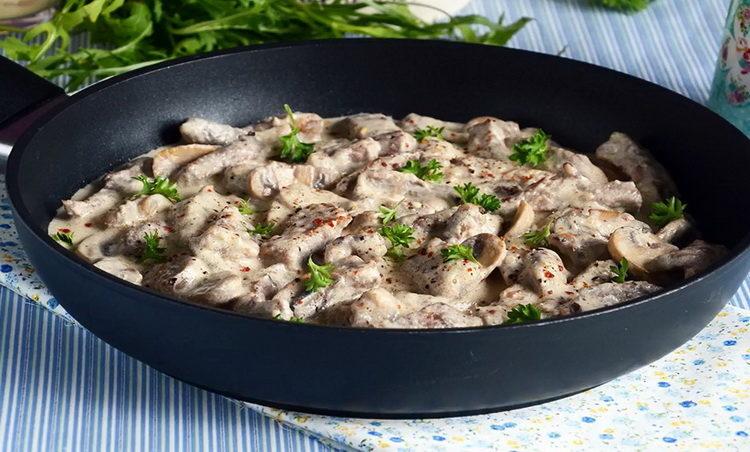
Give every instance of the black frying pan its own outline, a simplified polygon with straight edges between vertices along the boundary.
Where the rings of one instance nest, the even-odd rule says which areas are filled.
[[[750,268],[749,236],[750,200],[745,191],[750,164],[750,142],[734,127],[698,104],[655,85],[616,72],[562,58],[509,49],[444,42],[376,40],[341,40],[255,47],[165,63],[99,83],[61,102],[32,125],[16,144],[8,163],[7,182],[21,241],[44,281],[65,308],[83,325],[110,344],[161,371],[185,381],[236,398],[294,410],[371,417],[421,417],[481,413],[541,402],[588,389],[645,365],[670,352],[702,329],[735,292]],[[254,318],[179,301],[130,284],[98,270],[55,244],[45,230],[60,200],[108,170],[149,149],[176,141],[178,124],[190,115],[243,125],[278,111],[285,101],[300,110],[331,116],[364,111],[385,112],[398,118],[412,111],[459,122],[478,115],[493,115],[546,129],[560,142],[590,153],[616,129],[627,133],[651,149],[673,175],[707,239],[727,245],[732,252],[709,272],[654,296],[572,317],[519,326],[416,331],[355,329],[295,324]],[[4,61],[0,79],[15,78],[0,91],[5,118],[60,92],[48,90],[42,98],[21,90],[32,75],[8,69]]]

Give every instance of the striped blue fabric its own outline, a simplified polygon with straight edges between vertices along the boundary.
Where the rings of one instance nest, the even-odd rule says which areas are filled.
[[[68,325],[61,319],[5,289],[0,289],[0,451],[130,451],[134,450],[207,451],[259,450],[328,451],[330,447],[300,432],[294,431],[222,397],[194,388],[163,375],[110,347],[84,330]],[[656,82],[699,101],[707,98],[723,24],[730,0],[658,0],[647,12],[632,16],[613,13],[590,6],[588,0],[474,0],[465,11],[496,17],[504,11],[509,19],[527,16],[536,19],[511,42],[511,46],[549,53],[564,51],[564,56],[600,64]],[[750,289],[747,279],[731,303],[749,309]]]

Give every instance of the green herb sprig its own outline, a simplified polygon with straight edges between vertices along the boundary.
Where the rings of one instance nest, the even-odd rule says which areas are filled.
[[[144,238],[144,248],[141,257],[141,262],[148,264],[164,263],[167,259],[165,254],[167,248],[159,247],[161,239],[157,231],[154,231],[150,233],[145,233]]]
[[[454,190],[458,195],[461,201],[466,204],[473,204],[478,205],[488,212],[493,212],[501,207],[501,201],[496,196],[488,194],[480,194],[479,188],[469,182],[461,186],[453,186]]]
[[[50,236],[56,241],[67,247],[73,247],[73,231],[63,231],[59,230],[55,233]]]
[[[410,244],[416,239],[413,236],[413,228],[399,223],[395,223],[390,226],[384,225],[379,229],[379,233],[391,243],[386,255],[387,256],[396,261],[400,261],[404,259],[404,249],[409,248]]]
[[[513,146],[509,159],[523,165],[534,167],[538,166],[546,160],[549,146],[550,135],[539,129],[530,137],[520,141]]]
[[[166,177],[158,177],[154,179],[151,179],[143,175],[132,178],[141,182],[143,185],[140,191],[132,196],[136,198],[140,196],[145,196],[159,194],[165,197],[172,202],[179,202],[181,198],[178,192],[176,184],[172,183]]]
[[[662,202],[653,203],[651,207],[651,212],[648,218],[658,227],[662,227],[672,221],[683,218],[687,204],[683,204],[680,200],[673,196]]]
[[[415,130],[413,135],[418,142],[422,142],[424,140],[429,137],[436,138],[442,140],[445,127],[426,126],[425,128]]]
[[[478,262],[473,253],[473,248],[467,245],[456,244],[447,247],[441,250],[441,254],[444,262],[448,262],[456,260],[467,260],[475,263],[479,263]]]
[[[331,275],[334,269],[333,264],[327,264],[319,265],[314,262],[310,256],[307,261],[308,273],[308,277],[304,282],[305,291],[314,292],[322,288],[324,288],[332,284],[334,280]]]
[[[383,226],[388,225],[390,222],[395,220],[397,213],[397,208],[400,203],[400,201],[397,205],[392,208],[385,206],[381,205],[379,208],[379,212],[378,216],[380,219]]]
[[[548,239],[551,234],[551,224],[547,224],[546,226],[538,230],[530,231],[522,235],[522,238],[525,244],[529,246],[534,248],[548,245]]]
[[[610,269],[613,274],[612,281],[618,283],[624,283],[628,277],[629,267],[629,263],[626,258],[622,258],[616,266],[610,266]]]
[[[505,25],[502,16],[496,23],[480,15],[449,16],[435,23],[426,23],[415,16],[404,1],[341,0],[315,1],[287,0],[225,0],[221,1],[163,0],[62,0],[51,20],[25,30],[9,26],[0,26],[0,31],[23,32],[22,38],[6,37],[0,41],[0,46],[7,56],[26,65],[29,69],[41,76],[50,79],[67,75],[66,89],[75,90],[91,79],[97,80],[177,57],[266,42],[292,41],[339,38],[354,34],[382,38],[411,38],[426,39],[447,38],[469,42],[497,45],[503,45],[530,20],[526,17]],[[90,32],[90,45],[73,50],[71,36],[86,31]]]
[[[248,216],[252,215],[256,213],[255,209],[253,208],[247,200],[241,199],[237,205],[238,211],[239,209],[240,214]]]
[[[275,227],[275,223],[259,223],[254,225],[246,230],[252,235],[257,235],[263,238],[267,238],[271,236]]]
[[[409,160],[403,167],[399,169],[400,172],[413,174],[422,180],[430,182],[438,182],[443,179],[442,166],[437,160],[432,159],[427,164],[423,165],[417,160]]]
[[[279,138],[281,145],[280,158],[290,163],[304,163],[307,159],[314,151],[314,144],[300,141],[299,136],[300,130],[297,125],[294,115],[291,108],[287,103],[283,107],[287,115],[291,128],[290,133]]]
[[[507,313],[507,320],[502,325],[524,324],[541,320],[541,312],[537,307],[532,304],[528,304],[524,305],[522,304],[516,306]]]

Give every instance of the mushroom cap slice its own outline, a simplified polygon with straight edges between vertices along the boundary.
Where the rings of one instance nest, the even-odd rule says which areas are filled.
[[[200,144],[188,144],[165,148],[157,152],[153,157],[152,168],[155,177],[169,177],[180,167],[195,160],[200,157],[214,151],[220,147],[216,145]]]
[[[648,264],[658,257],[677,250],[676,246],[664,242],[657,236],[650,232],[649,228],[641,227],[625,226],[614,231],[609,238],[608,249],[614,260],[618,261],[624,258],[629,262],[630,269],[635,275],[645,279],[649,279],[650,273],[647,269]]]
[[[529,230],[534,225],[535,215],[534,211],[531,205],[525,201],[521,200],[514,217],[512,226],[505,232],[505,237],[516,237],[520,236]]]
[[[464,242],[464,244],[472,247],[474,256],[483,267],[495,267],[501,264],[506,254],[506,247],[505,242],[494,234],[483,233],[475,236]]]

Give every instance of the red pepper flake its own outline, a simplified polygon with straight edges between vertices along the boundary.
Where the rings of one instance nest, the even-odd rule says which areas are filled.
[[[166,232],[170,233],[174,232],[174,229],[172,227],[168,226],[164,226],[163,228]]]
[[[554,277],[554,274],[547,270],[544,271],[544,276],[549,279]]]
[[[381,166],[383,167],[387,167],[387,163],[385,162],[381,162]]]
[[[206,188],[206,191],[209,192],[213,192],[213,189],[209,187],[210,188]]]
[[[88,222],[83,225],[86,227],[91,227],[92,225],[92,223],[90,222]]]
[[[72,231],[68,228],[59,228],[58,231],[65,233],[69,233]]]
[[[427,255],[427,257],[431,258],[432,256],[433,258],[434,253],[432,252],[428,252]]]
[[[392,284],[392,278],[388,277],[390,278],[386,278],[386,282],[390,284],[391,282]]]
[[[315,218],[312,222],[315,227],[319,227],[323,225],[325,221],[319,218]]]
[[[249,272],[251,270],[250,267],[243,267],[239,270],[242,272]]]

